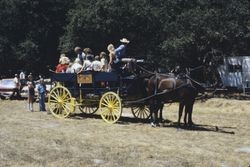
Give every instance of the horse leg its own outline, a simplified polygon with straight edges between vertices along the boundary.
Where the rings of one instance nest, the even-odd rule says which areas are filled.
[[[159,114],[159,118],[160,122],[163,122],[163,110],[164,104],[162,103],[160,104],[159,105],[159,109],[160,113]]]
[[[156,118],[157,120],[156,112],[156,108],[154,104],[150,104],[150,122],[152,127],[156,127]]]
[[[190,103],[190,105],[188,107],[188,122],[189,126],[192,126],[194,124],[192,120],[192,114],[194,102]]]
[[[189,113],[189,109],[188,111],[189,107],[186,103],[185,108],[184,119],[184,123],[186,127],[188,121],[187,120],[187,116]]]
[[[178,123],[178,127],[180,127],[180,121],[182,116],[184,105],[181,101],[179,104],[179,110]]]
[[[153,123],[154,121],[153,115],[154,109],[154,107],[151,103],[149,106],[150,114],[150,122]]]

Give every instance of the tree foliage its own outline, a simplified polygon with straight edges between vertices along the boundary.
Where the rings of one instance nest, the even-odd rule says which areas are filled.
[[[67,0],[62,1],[58,0],[42,0],[44,1],[36,0],[2,0],[0,3],[0,17],[1,21],[0,24],[0,71],[4,73],[5,72],[10,70],[14,71],[21,70],[40,72],[46,71],[45,70],[46,65],[51,63],[56,60],[55,55],[58,54],[56,49],[58,46],[59,36],[61,36],[63,32],[63,27],[65,23],[64,19],[70,5],[71,1]]]
[[[73,50],[74,46],[89,47],[97,54],[101,51],[106,51],[107,44],[112,43],[117,47],[120,38],[127,37],[131,42],[128,48],[128,55],[132,57],[144,58],[151,62],[154,62],[172,69],[175,65],[188,66],[194,66],[199,65],[206,54],[217,52],[221,53],[221,56],[244,55],[249,55],[250,51],[250,1],[246,0],[177,0],[175,1],[169,0],[94,0],[90,1],[86,0],[52,0],[1,0],[0,5],[0,70],[11,69],[22,69],[39,71],[48,64],[53,65],[56,63],[60,52],[66,52],[71,58],[75,57]]]

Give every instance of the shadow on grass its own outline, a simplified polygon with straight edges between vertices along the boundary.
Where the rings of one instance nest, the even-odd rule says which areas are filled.
[[[210,132],[208,131],[219,133],[231,134],[235,134],[235,132],[233,131],[229,131],[224,129],[236,129],[236,127],[221,127],[210,125],[195,124],[191,126],[186,125],[182,124],[179,127],[177,122],[175,122],[169,125],[163,125],[163,127],[166,127],[175,128],[180,131],[182,130],[197,131],[206,131]]]
[[[117,124],[123,125],[127,125],[133,123],[149,123],[149,119],[141,119],[132,117],[122,116],[121,116],[119,120],[118,119]],[[96,114],[91,114],[79,113],[75,113],[69,116],[70,119],[76,119],[80,120],[89,118],[96,119],[102,119],[101,116],[102,115]]]
[[[190,126],[186,126],[183,124],[179,127],[177,122],[173,122],[170,120],[164,120],[159,127],[168,128],[175,128],[179,131],[185,130],[192,131],[204,131],[229,134],[235,134],[235,132],[233,131],[228,131],[224,129],[236,129],[236,127],[221,127],[210,125],[194,124],[196,125]],[[151,120],[147,119],[140,119],[132,117],[122,116],[121,116],[119,120],[115,123],[120,125],[139,124],[149,124]],[[90,114],[80,113],[77,113],[73,114],[68,118],[73,119],[81,120],[89,118],[94,119],[102,119],[100,115],[98,114]]]

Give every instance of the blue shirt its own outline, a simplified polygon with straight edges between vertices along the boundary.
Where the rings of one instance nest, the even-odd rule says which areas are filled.
[[[38,86],[38,90],[39,94],[42,94],[46,92],[46,86],[43,84],[39,84]]]
[[[124,58],[126,55],[126,46],[123,44],[121,45],[117,48],[115,49],[117,58],[120,59]]]
[[[83,62],[86,58],[86,56],[84,52],[80,52],[82,53],[77,54],[77,58],[79,58],[82,63],[83,63]]]

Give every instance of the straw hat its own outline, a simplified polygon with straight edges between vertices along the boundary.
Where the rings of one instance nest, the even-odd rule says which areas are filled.
[[[126,43],[127,44],[131,41],[127,40],[129,39],[124,38],[120,39],[121,44],[122,43]]]

